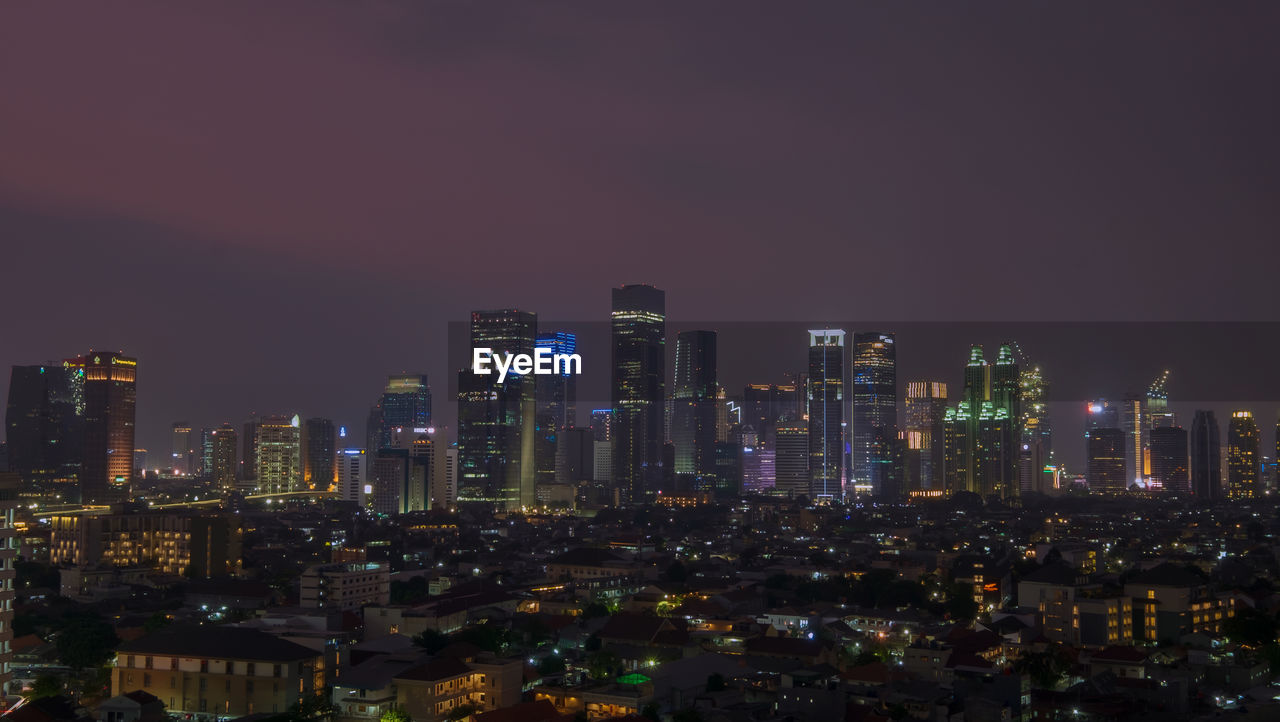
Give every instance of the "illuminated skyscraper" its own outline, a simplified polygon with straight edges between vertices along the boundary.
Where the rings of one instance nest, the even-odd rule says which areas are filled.
[[[1125,434],[1126,456],[1126,485],[1143,484],[1148,471],[1147,457],[1149,446],[1149,435],[1150,425],[1146,409],[1146,395],[1130,395],[1122,402],[1122,421]]]
[[[171,434],[171,458],[170,463],[174,471],[183,474],[192,474],[195,470],[195,447],[193,443],[192,427],[185,421],[173,423]]]
[[[560,437],[568,430],[576,426],[576,393],[577,375],[562,367],[557,374],[535,375],[536,409],[535,422],[536,442],[535,446],[536,484],[555,483],[557,458]],[[561,331],[538,333],[535,343],[535,348],[546,348],[553,354],[576,354],[576,334]]]
[[[809,330],[809,388],[808,392],[809,498],[814,501],[838,499],[843,496],[842,483],[844,476],[844,367],[845,331],[837,329]]]
[[[1051,424],[1047,406],[1048,384],[1039,365],[1020,370],[1021,410],[1021,444],[1019,458],[1019,486],[1024,491],[1047,493],[1052,490],[1052,472],[1045,469],[1053,464]]]
[[[0,644],[0,693],[7,697],[11,693],[10,684],[12,677],[11,665],[14,659],[13,636],[15,581],[14,569],[19,548],[18,531],[15,527],[15,511],[19,504],[20,477],[15,473],[0,471],[0,568],[4,573],[0,574],[0,628],[3,634],[3,640]],[[6,711],[11,713],[16,707]],[[40,715],[50,717],[54,715]]]
[[[1179,426],[1159,426],[1150,430],[1151,472],[1151,485],[1169,493],[1185,494],[1190,492],[1189,453],[1189,443],[1187,431]]]
[[[337,436],[335,426],[331,420],[323,418],[309,418],[302,425],[301,434],[303,473],[303,485],[307,490],[322,491],[328,490],[336,484],[336,454]]]
[[[665,349],[665,292],[648,285],[627,285],[612,290],[612,406],[615,416],[612,460],[613,482],[620,490],[620,497],[624,502],[647,503],[655,498],[663,480],[662,457],[666,439],[664,423]]]
[[[965,385],[957,406],[948,408],[945,416],[946,476],[949,491],[969,491],[985,497],[1016,498],[1020,491],[1019,475],[1020,439],[1020,373],[1010,344],[1000,346],[995,365],[987,364],[981,346],[972,346],[964,377]]]
[[[1210,501],[1222,498],[1221,459],[1220,430],[1213,410],[1197,410],[1193,419],[1190,436],[1191,484],[1193,494],[1203,500]]]
[[[212,447],[211,460],[211,477],[214,485],[218,490],[229,491],[235,490],[237,485],[238,458],[237,453],[237,434],[235,428],[229,424],[224,424],[219,428],[211,430]]]
[[[889,476],[893,473],[889,440],[897,438],[897,401],[896,344],[893,334],[877,332],[860,332],[853,335],[852,366],[852,428],[851,475],[856,492],[883,495],[890,491],[884,488]]]
[[[939,381],[912,381],[907,383],[905,397],[905,423],[907,458],[912,462],[905,475],[910,482],[908,491],[941,490],[945,488],[944,470],[945,466],[945,419],[948,396],[947,384]]]
[[[275,494],[302,491],[301,424],[298,415],[290,416],[268,416],[258,421],[255,431],[256,437],[255,441],[257,464],[256,485],[258,493]]]
[[[535,475],[535,376],[510,372],[500,384],[498,373],[476,374],[468,367],[460,370],[458,388],[459,502],[485,504],[499,510],[515,510],[536,504]],[[512,309],[472,312],[470,332],[471,349],[487,348],[497,355],[533,355],[535,347],[536,314]]]
[[[1155,379],[1149,387],[1146,394],[1146,405],[1149,427],[1154,428],[1177,426],[1176,415],[1168,408],[1168,398],[1167,387],[1171,371],[1165,370]]]
[[[83,502],[90,504],[105,504],[128,500],[134,471],[136,384],[137,360],[118,353],[92,351],[78,361],[84,369],[85,433],[83,465],[80,479]]]
[[[432,397],[426,374],[389,375],[383,393],[371,411],[368,422],[367,439],[368,448],[372,450],[389,447],[393,428],[426,428],[432,426]]]
[[[1086,421],[1088,429],[1099,428],[1107,428],[1122,429],[1119,407],[1106,399],[1100,398],[1088,403]]]
[[[594,441],[599,442],[607,442],[611,443],[613,438],[614,416],[612,409],[596,409],[591,412],[590,427],[592,431]]]
[[[354,503],[361,507],[366,506],[367,494],[371,493],[372,489],[368,487],[367,477],[369,457],[365,449],[355,448],[344,448],[337,453],[337,493],[340,500]]]
[[[677,338],[670,435],[674,448],[675,477],[679,490],[711,491],[715,484],[716,467],[717,411],[724,406],[717,401],[717,337],[715,331],[684,331]]]
[[[54,502],[77,502],[80,497],[78,482],[82,459],[84,436],[83,366],[74,364],[39,366],[14,366],[11,373],[5,420],[9,461],[8,468],[20,476],[23,496],[45,498]]]
[[[1260,471],[1261,462],[1260,445],[1260,432],[1251,412],[1246,410],[1236,410],[1232,412],[1228,430],[1227,461],[1227,493],[1229,498],[1236,499],[1256,498],[1261,496]]]

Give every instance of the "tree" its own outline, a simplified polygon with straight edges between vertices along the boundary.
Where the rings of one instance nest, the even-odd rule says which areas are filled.
[[[677,583],[683,583],[687,578],[688,574],[686,569],[682,562],[676,560],[666,569],[666,576],[668,580]]]
[[[48,674],[42,674],[35,679],[31,687],[30,691],[26,696],[28,700],[36,700],[59,695],[63,692],[63,683],[56,675]]]
[[[428,629],[413,638],[413,643],[428,653],[435,654],[449,645],[451,641],[448,636],[436,630]]]
[[[620,664],[620,660],[614,653],[607,650],[601,650],[588,657],[585,665],[589,675],[594,679],[599,680],[607,679],[613,675],[614,671]]]
[[[706,684],[706,692],[714,692],[726,690],[726,682],[724,676],[718,673],[713,673],[707,677]]]
[[[555,655],[545,657],[538,663],[537,670],[540,675],[544,676],[552,676],[560,674],[564,672],[566,668],[563,658]]]
[[[658,705],[654,702],[650,702],[641,709],[640,716],[646,719],[653,720],[653,722],[660,722],[661,717]]]
[[[59,632],[55,643],[59,660],[64,664],[78,670],[105,665],[110,659],[116,646],[120,641],[112,626],[100,616],[91,613],[70,616]]]
[[[1257,647],[1276,642],[1277,638],[1278,627],[1276,618],[1264,612],[1246,607],[1241,609],[1223,623],[1223,632],[1231,640],[1249,646]]]
[[[472,704],[464,704],[454,708],[446,715],[446,719],[453,721],[462,720],[474,714],[477,710],[476,706]]]
[[[153,633],[170,625],[171,621],[168,615],[162,612],[156,612],[144,622],[143,628],[146,633]]]
[[[979,610],[978,604],[973,598],[971,588],[961,584],[953,584],[949,590],[949,598],[947,604],[947,611],[953,619],[962,620],[974,619],[977,615]]]
[[[1067,675],[1071,667],[1071,661],[1064,648],[1057,644],[1053,644],[1038,652],[1026,652],[1013,663],[1014,670],[1029,677],[1035,686],[1046,689],[1054,689]]]
[[[397,708],[392,708],[382,713],[379,722],[412,722],[412,720],[406,712]]]

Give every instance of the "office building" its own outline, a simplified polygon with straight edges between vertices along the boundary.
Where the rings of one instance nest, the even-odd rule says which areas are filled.
[[[366,504],[366,495],[373,490],[367,484],[368,461],[369,457],[365,449],[353,448],[346,448],[339,451],[337,455],[337,486],[338,498],[343,501],[354,503],[363,508]]]
[[[255,425],[255,454],[257,461],[256,488],[258,493],[267,494],[291,493],[303,490],[301,462],[301,423],[298,415],[291,416],[271,416],[260,419]]]
[[[809,496],[812,501],[832,500],[843,497],[844,463],[844,368],[845,331],[837,329],[809,330],[809,387],[808,394]]]
[[[677,337],[670,431],[670,438],[674,445],[674,469],[677,491],[710,491],[715,487],[718,411],[725,407],[718,402],[716,342],[717,338],[715,331],[682,331]]]
[[[945,382],[920,380],[907,382],[905,394],[905,431],[909,463],[905,473],[908,483],[906,491],[935,490],[945,490],[944,470],[945,466],[945,417],[949,391]]]
[[[1261,497],[1263,491],[1260,482],[1261,457],[1260,450],[1260,433],[1252,412],[1245,410],[1234,410],[1231,415],[1228,427],[1227,456],[1227,496],[1233,499],[1248,499]]]
[[[368,562],[315,565],[306,569],[300,577],[300,606],[305,609],[324,609],[346,611],[358,611],[366,605],[387,605],[390,601],[390,568],[386,563]]]
[[[367,448],[372,452],[390,446],[392,430],[396,428],[424,428],[432,426],[432,397],[426,374],[399,374],[388,376],[383,392],[370,412],[367,431]]]
[[[196,453],[191,425],[184,421],[173,423],[171,431],[171,452],[170,465],[174,473],[181,474],[193,474],[196,469],[195,463]]]
[[[199,578],[221,577],[240,574],[242,570],[242,519],[236,514],[202,514],[129,510],[116,513],[54,515],[49,519],[50,541],[50,563],[56,565],[124,567],[147,566],[166,574]]]
[[[879,496],[887,496],[885,486],[892,471],[892,459],[876,456],[877,451],[886,452],[890,446],[884,441],[897,438],[897,374],[895,337],[891,334],[876,332],[861,332],[853,334],[852,363],[852,467],[851,472],[854,491],[859,494],[870,493]]]
[[[1048,411],[1048,383],[1040,366],[1032,366],[1021,370],[1019,379],[1021,399],[1021,441],[1019,457],[1019,486],[1022,491],[1050,494],[1053,490],[1053,473],[1050,469],[1054,464],[1051,423]]]
[[[956,406],[948,407],[945,417],[945,475],[949,492],[968,491],[985,497],[1016,498],[1021,490],[1019,474],[1021,431],[1020,373],[1010,344],[1000,346],[995,364],[987,363],[981,346],[972,346],[964,375],[964,388]]]
[[[1123,429],[1107,428],[1095,428],[1087,431],[1087,467],[1086,476],[1090,491],[1104,493],[1118,493],[1126,490],[1129,486],[1125,463],[1127,435]]]
[[[8,695],[12,677],[11,666],[13,662],[13,624],[15,613],[15,564],[19,546],[15,524],[15,511],[18,507],[21,478],[17,473],[0,471],[0,694]]]
[[[664,394],[666,370],[665,292],[652,286],[636,284],[613,289],[611,306],[612,368],[611,398],[614,417],[612,465],[614,485],[622,502],[640,504],[652,502],[661,488],[663,476],[663,448],[666,438],[664,423]]]
[[[810,455],[809,426],[807,422],[802,420],[778,422],[775,431],[775,479],[774,494],[790,498],[796,498],[808,495],[810,479],[809,466]]]
[[[1151,466],[1150,483],[1152,488],[1171,493],[1185,494],[1190,492],[1189,442],[1187,431],[1179,426],[1160,426],[1150,429],[1150,450]]]
[[[238,441],[236,429],[230,424],[224,424],[220,427],[210,431],[211,447],[211,479],[215,487],[223,491],[233,491],[237,488],[238,454]]]
[[[1146,411],[1146,395],[1129,395],[1122,403],[1122,419],[1126,448],[1126,480],[1128,485],[1145,485],[1146,476],[1149,472],[1149,463],[1148,458],[1150,422]]]
[[[1206,501],[1221,500],[1223,493],[1221,471],[1221,452],[1220,429],[1213,410],[1197,410],[1193,418],[1190,436],[1191,485],[1193,495]]]
[[[304,489],[316,491],[329,491],[336,483],[336,454],[337,436],[335,426],[331,420],[322,418],[309,418],[301,425],[301,448],[303,484]]]
[[[498,374],[478,375],[469,367],[459,370],[458,395],[458,437],[460,472],[459,503],[481,504],[500,510],[517,510],[535,503],[535,376],[509,373],[501,384]],[[488,348],[495,354],[533,355],[535,347],[536,314],[512,309],[472,312],[470,331],[471,349]]]
[[[559,438],[566,430],[576,427],[576,396],[577,376],[567,366],[557,369],[558,373],[539,375],[534,376],[536,402],[535,425],[535,480],[537,484],[554,483],[556,478],[556,458]],[[538,333],[535,342],[535,349],[546,349],[554,355],[575,355],[577,343],[575,334],[562,331]]]
[[[38,366],[14,366],[11,372],[5,419],[9,470],[18,474],[21,480],[20,489],[24,497],[54,502],[78,502],[80,498],[79,480],[84,444],[84,369],[81,364]]]
[[[92,351],[76,361],[76,366],[84,370],[84,440],[82,469],[80,480],[82,500],[88,504],[111,504],[129,499],[134,470],[136,386],[137,360],[115,352]]]

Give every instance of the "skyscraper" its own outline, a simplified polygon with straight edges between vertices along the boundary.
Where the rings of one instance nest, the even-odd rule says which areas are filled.
[[[1197,410],[1194,416],[1190,436],[1191,483],[1193,495],[1203,500],[1210,501],[1222,498],[1220,430],[1214,412],[1210,410]]]
[[[1087,467],[1086,476],[1091,492],[1116,493],[1125,491],[1128,487],[1125,463],[1126,455],[1126,435],[1123,429],[1109,428],[1095,428],[1087,432]]]
[[[664,424],[665,348],[665,292],[652,286],[636,284],[612,289],[611,333],[612,337],[612,381],[611,396],[614,415],[614,431],[612,461],[614,483],[623,501],[634,503],[652,502],[661,486],[663,447],[666,440]]]
[[[309,418],[302,425],[301,434],[303,473],[303,485],[307,490],[328,491],[336,482],[336,430],[332,421],[324,418]]]
[[[536,484],[554,483],[556,479],[557,456],[560,436],[576,425],[576,393],[577,375],[570,372],[569,368],[560,368],[558,373],[534,376],[536,403],[535,426],[536,439],[535,448]],[[567,331],[537,333],[535,348],[546,348],[553,354],[576,354],[576,335]]]
[[[344,448],[337,453],[337,493],[340,500],[354,503],[361,507],[366,505],[366,495],[373,490],[366,490],[368,466],[368,456],[365,449],[355,448]]]
[[[1020,370],[1021,413],[1021,444],[1019,458],[1019,485],[1022,490],[1048,494],[1052,489],[1052,473],[1045,470],[1053,461],[1051,421],[1048,412],[1048,385],[1040,366],[1034,366]]]
[[[1149,447],[1150,422],[1147,415],[1145,395],[1130,395],[1125,398],[1122,405],[1123,428],[1125,433],[1126,455],[1126,485],[1143,484],[1147,473],[1147,455]]]
[[[426,428],[432,426],[432,398],[427,374],[400,374],[388,376],[384,391],[370,413],[367,432],[368,448],[372,451],[389,446],[392,430],[399,427],[412,428]]]
[[[775,481],[774,494],[790,498],[808,495],[810,478],[809,469],[810,448],[809,443],[809,424],[802,420],[780,421],[775,430]]]
[[[1236,410],[1232,412],[1228,428],[1227,463],[1227,493],[1229,498],[1238,499],[1258,498],[1263,493],[1260,481],[1260,433],[1251,411],[1244,410]]]
[[[238,464],[237,451],[237,434],[235,428],[230,424],[225,424],[211,431],[212,448],[211,457],[211,477],[215,488],[225,491],[232,491],[236,489]]]
[[[987,364],[981,346],[972,346],[964,376],[965,384],[958,405],[948,408],[945,416],[946,474],[948,491],[969,491],[985,497],[1014,498],[1020,493],[1019,468],[1021,431],[1020,372],[1010,344],[1000,346],[995,364]]]
[[[717,411],[720,406],[717,400],[717,337],[714,331],[682,331],[677,338],[670,436],[673,443],[676,480],[679,490],[711,491],[717,471],[716,449],[717,433]]]
[[[535,376],[509,373],[501,383],[497,374],[477,374],[469,367],[460,370],[458,388],[459,502],[485,504],[500,510],[515,510],[535,504]],[[535,347],[536,314],[512,309],[476,312],[471,313],[470,341],[472,349],[487,348],[500,355],[512,354],[533,355]]]
[[[842,484],[844,477],[844,369],[845,331],[837,329],[809,330],[809,389],[808,394],[809,498],[814,501],[838,499],[843,496]]]
[[[256,483],[258,493],[275,494],[302,491],[302,471],[300,435],[301,422],[298,415],[290,416],[271,416],[263,418],[256,424],[256,436],[255,443],[257,463]]]
[[[137,360],[115,352],[90,351],[86,356],[80,358],[77,363],[84,371],[84,455],[80,482],[83,502],[90,504],[105,504],[128,500],[134,471],[136,384]]]
[[[1146,406],[1149,426],[1153,428],[1170,427],[1177,425],[1175,414],[1168,407],[1168,399],[1167,386],[1171,372],[1165,369],[1150,385],[1146,393]]]
[[[852,366],[852,464],[851,475],[855,490],[859,493],[885,494],[884,485],[892,464],[892,459],[877,456],[877,451],[887,452],[891,445],[886,441],[897,437],[897,385],[895,337],[891,334],[878,332],[860,332],[853,335]]]
[[[906,478],[912,482],[906,491],[941,490],[945,488],[944,472],[945,464],[945,418],[948,395],[947,385],[943,382],[919,380],[907,382],[905,395],[906,439],[908,456],[913,462],[910,468],[906,470]]]
[[[45,498],[55,502],[63,501],[74,502],[80,499],[78,483],[82,460],[84,436],[83,420],[84,406],[83,388],[84,370],[82,365],[67,364],[40,366],[14,366],[11,373],[5,420],[10,471],[17,473],[21,481],[20,488],[24,496]]]
[[[194,474],[195,445],[193,443],[192,426],[183,420],[172,424],[171,437],[171,465],[174,471],[183,474]]]
[[[1185,494],[1190,492],[1189,453],[1189,443],[1187,431],[1179,426],[1159,426],[1150,430],[1151,476],[1152,486],[1169,493]]]
[[[12,643],[14,618],[15,574],[9,572],[13,571],[20,546],[15,525],[15,511],[19,503],[20,477],[15,473],[0,471],[0,570],[5,571],[0,576],[0,625],[4,638],[0,646],[0,694],[8,695],[12,672],[10,666],[13,661],[14,651]]]

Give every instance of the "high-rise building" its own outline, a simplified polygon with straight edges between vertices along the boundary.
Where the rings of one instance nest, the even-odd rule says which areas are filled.
[[[809,387],[808,392],[809,498],[814,501],[837,499],[843,497],[844,463],[844,373],[845,331],[837,329],[809,330]]]
[[[197,450],[196,473],[201,477],[208,480],[213,474],[213,428],[205,427],[200,430],[200,436]]]
[[[1228,428],[1227,459],[1227,493],[1229,498],[1244,499],[1261,497],[1262,492],[1260,477],[1261,458],[1260,449],[1260,433],[1252,413],[1247,410],[1236,410],[1232,412]]]
[[[1168,408],[1168,398],[1167,387],[1171,371],[1165,369],[1150,385],[1146,393],[1146,407],[1149,426],[1153,428],[1171,427],[1177,426],[1176,415]]]
[[[170,463],[174,473],[187,474],[194,474],[195,447],[193,443],[192,426],[183,420],[172,424],[171,437],[171,456]]]
[[[591,412],[590,427],[593,435],[593,439],[597,442],[607,442],[611,443],[613,439],[614,419],[613,409],[596,409]]]
[[[948,395],[947,385],[943,382],[922,380],[907,382],[905,397],[905,424],[907,457],[910,462],[905,474],[908,483],[906,491],[945,490],[944,470],[945,466],[945,418]]]
[[[1105,493],[1116,493],[1124,491],[1128,488],[1125,464],[1126,452],[1126,435],[1123,429],[1109,428],[1094,428],[1087,432],[1087,467],[1086,476],[1090,491]]]
[[[353,448],[344,448],[337,453],[337,493],[340,500],[354,503],[363,508],[366,504],[366,497],[373,489],[367,489],[368,457],[365,449]]]
[[[1024,491],[1047,493],[1052,491],[1053,472],[1045,470],[1053,466],[1052,433],[1047,401],[1048,385],[1040,366],[1031,366],[1020,371],[1021,413],[1021,442],[1019,458],[1019,486]]]
[[[6,696],[10,693],[9,684],[12,678],[11,667],[14,651],[12,645],[13,633],[15,586],[15,559],[19,547],[15,525],[15,511],[19,503],[20,475],[10,472],[0,472],[0,693]]]
[[[1185,494],[1190,492],[1189,452],[1189,443],[1187,431],[1179,426],[1159,426],[1150,430],[1151,486],[1169,493]]]
[[[535,472],[537,484],[555,483],[556,477],[558,439],[564,432],[576,426],[576,390],[577,376],[566,366],[559,369],[557,373],[538,375],[534,379],[536,402],[535,425]],[[535,348],[547,348],[551,354],[576,354],[576,335],[567,331],[537,333]]]
[[[368,448],[372,451],[390,446],[392,430],[396,428],[426,428],[432,426],[432,397],[426,374],[400,374],[388,376],[384,391],[371,410],[366,431]]]
[[[745,387],[743,391],[742,412],[743,424],[752,426],[762,439],[773,430],[778,422],[782,420],[793,421],[803,419],[806,407],[805,388],[791,383],[782,384],[752,384]]]
[[[91,351],[76,362],[84,372],[84,454],[80,482],[83,502],[90,504],[106,504],[128,500],[134,472],[136,389],[137,360],[115,352]]]
[[[892,458],[877,456],[876,451],[892,454],[889,440],[897,438],[897,375],[895,338],[892,334],[877,332],[860,332],[853,335],[852,364],[852,463],[851,476],[855,492],[886,495],[885,486],[892,471]]]
[[[986,497],[1015,498],[1020,492],[1019,468],[1021,431],[1020,372],[1010,344],[1000,346],[995,364],[987,364],[981,346],[972,346],[964,376],[964,387],[958,405],[946,409],[945,449],[947,487],[950,492],[967,491]]]
[[[459,370],[458,397],[458,434],[460,473],[459,502],[484,504],[500,510],[515,510],[535,504],[535,376],[509,373],[501,383],[498,374],[478,375],[470,367]],[[470,332],[471,349],[488,348],[495,354],[533,355],[535,348],[536,314],[512,309],[472,312]]]
[[[717,337],[714,331],[693,330],[681,332],[677,337],[670,434],[674,447],[674,471],[678,490],[704,492],[713,490],[717,469],[716,445],[717,439],[717,411],[724,406],[717,401]]]
[[[331,420],[323,418],[309,418],[302,424],[301,431],[303,485],[305,489],[317,491],[327,491],[336,484],[336,454],[337,436],[335,426]]]
[[[809,463],[810,458],[809,425],[805,420],[780,421],[775,430],[775,481],[774,494],[791,498],[795,498],[808,495],[810,482]]]
[[[1191,485],[1193,495],[1205,501],[1210,501],[1222,498],[1220,429],[1213,410],[1197,410],[1194,416],[1190,434]]]
[[[84,435],[84,366],[68,363],[60,366],[14,366],[11,373],[5,421],[9,470],[20,475],[22,495],[56,502],[77,502],[80,498],[78,482],[82,462]]]
[[[1122,421],[1125,434],[1126,456],[1126,485],[1144,485],[1149,465],[1148,459],[1150,422],[1147,415],[1145,395],[1129,395],[1122,403]]]
[[[211,467],[210,472],[212,481],[215,487],[224,491],[231,491],[236,489],[238,468],[237,449],[238,438],[235,428],[229,423],[211,431],[212,448],[211,453]]]
[[[256,486],[258,493],[275,494],[302,491],[301,433],[299,416],[271,416],[260,419],[256,424],[255,443],[257,463]]]
[[[665,345],[665,292],[652,286],[636,284],[612,289],[611,333],[612,337],[612,375],[611,398],[614,415],[614,431],[612,461],[614,482],[622,501],[636,504],[652,502],[661,488],[664,475],[662,463],[666,436],[664,427]]]

